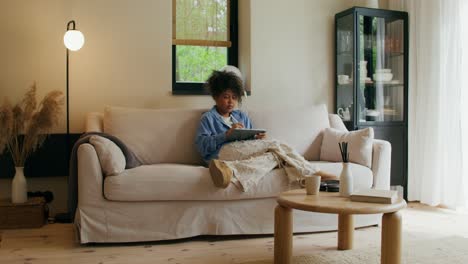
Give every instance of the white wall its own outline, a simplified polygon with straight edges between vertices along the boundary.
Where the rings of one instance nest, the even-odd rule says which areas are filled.
[[[19,100],[29,84],[37,80],[40,96],[53,89],[65,90],[65,50],[62,40],[67,21],[76,19],[78,29],[85,33],[86,43],[80,51],[70,53],[70,110],[72,132],[83,132],[84,114],[90,111],[101,111],[104,105],[114,105],[144,107],[205,107],[211,105],[211,99],[206,96],[171,96],[171,0],[12,0],[2,0],[0,4],[0,31],[2,38],[0,42],[0,96],[6,95],[14,101]],[[305,0],[240,0],[240,63],[253,93],[248,103],[268,107],[280,105],[302,105],[318,103],[326,103],[331,106],[333,102],[332,74],[333,70],[333,17],[335,13],[357,4],[368,4],[372,1],[328,0],[317,1]],[[65,132],[65,113],[62,122],[55,132]]]
[[[305,0],[285,1],[253,0],[251,4],[251,60],[252,88],[254,95],[250,101],[254,104],[267,104],[271,106],[307,105],[319,103],[328,103],[330,111],[333,103],[333,73],[334,61],[333,57],[334,43],[333,33],[334,29],[334,14],[346,8],[346,1],[315,1]]]
[[[38,94],[42,97],[46,92],[56,89],[65,91],[65,52],[61,38],[63,34],[66,20],[69,15],[69,5],[67,1],[51,0],[44,1],[24,0],[1,0],[0,6],[0,102],[4,102],[2,97],[7,96],[13,102],[19,101],[30,84],[35,80],[39,87]],[[65,125],[62,125],[64,131]]]
[[[334,15],[337,13],[353,6],[360,6],[377,7],[388,0],[323,0],[319,1],[303,0],[286,1],[282,0],[252,0],[250,9],[251,65],[251,83],[253,95],[249,100],[249,105],[259,105],[267,107],[284,107],[294,105],[306,105],[324,103],[328,105],[329,112],[333,111],[334,95]]]
[[[176,107],[208,107],[213,103],[209,96],[171,96],[171,68],[172,0],[1,0],[0,5],[0,98],[6,95],[14,101],[19,100],[32,81],[36,80],[40,96],[53,89],[65,90],[65,50],[62,40],[68,20],[76,20],[77,28],[84,33],[86,40],[84,47],[79,52],[72,52],[70,58],[70,111],[72,132],[83,132],[85,112],[102,110],[105,105],[112,105],[159,108]],[[374,1],[328,0],[240,0],[240,65],[253,95],[246,100],[246,107],[258,106],[264,108],[308,105],[319,103],[327,103],[331,112],[333,101],[333,83],[334,59],[333,20],[334,14],[354,5],[375,4]],[[66,181],[43,179],[55,189],[66,189]],[[65,133],[65,112],[56,133]],[[9,186],[8,181],[0,179],[0,192]]]

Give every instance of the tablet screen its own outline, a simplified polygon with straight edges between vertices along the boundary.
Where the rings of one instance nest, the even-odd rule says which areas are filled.
[[[255,135],[260,133],[264,133],[267,131],[264,129],[249,129],[237,128],[239,129],[234,129],[233,131],[227,138],[228,141],[251,140],[252,139],[254,139]]]

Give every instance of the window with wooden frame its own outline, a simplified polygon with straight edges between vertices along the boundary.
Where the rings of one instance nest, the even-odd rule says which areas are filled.
[[[195,95],[208,94],[203,88],[203,84],[210,75],[213,70],[218,70],[226,65],[238,66],[238,32],[237,27],[238,21],[237,17],[238,11],[237,0],[173,0],[172,57],[172,93],[176,95]]]

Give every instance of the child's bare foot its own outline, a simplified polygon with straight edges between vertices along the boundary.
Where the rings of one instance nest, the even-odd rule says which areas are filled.
[[[223,188],[225,188],[230,184],[233,173],[231,169],[222,161],[217,159],[215,159],[210,161],[209,165],[209,169],[213,182],[216,187]]]

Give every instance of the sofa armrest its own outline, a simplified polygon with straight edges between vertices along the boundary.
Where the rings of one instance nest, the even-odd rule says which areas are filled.
[[[77,152],[78,164],[78,203],[75,218],[75,225],[77,228],[77,236],[81,243],[87,243],[91,241],[100,241],[96,238],[100,235],[95,235],[91,230],[106,230],[108,221],[106,216],[107,212],[106,200],[103,195],[103,180],[104,180],[97,154],[93,146],[87,142],[79,146]],[[102,239],[102,234],[100,238]]]
[[[77,154],[78,156],[78,207],[84,208],[82,207],[95,206],[101,203],[100,202],[105,200],[103,194],[103,182],[104,178],[102,172],[101,166],[96,152],[93,146],[88,143],[84,143],[79,146]]]
[[[374,139],[373,145],[372,170],[374,178],[373,179],[373,187],[377,189],[390,189],[390,180],[391,158],[391,144],[387,141],[382,140]]]

